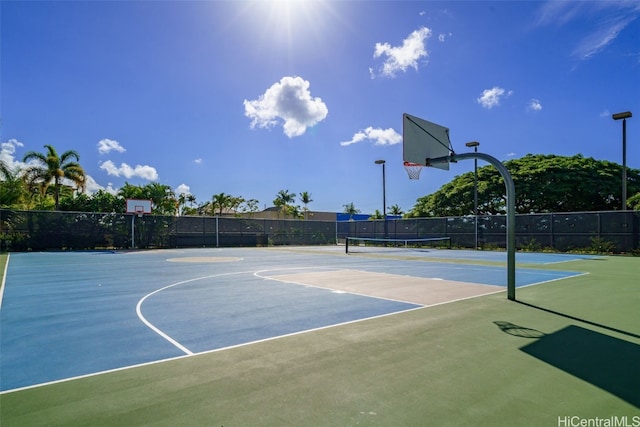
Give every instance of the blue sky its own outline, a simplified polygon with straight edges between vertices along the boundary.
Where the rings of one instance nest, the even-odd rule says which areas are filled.
[[[473,170],[471,160],[453,164],[450,170],[423,169],[420,181],[409,181],[402,165],[402,113],[408,113],[448,127],[455,152],[466,152],[465,142],[480,141],[479,150],[503,161],[531,154],[581,155],[622,163],[621,123],[613,121],[610,114],[630,110],[637,116],[627,120],[627,165],[640,169],[640,1],[425,1],[289,1],[146,1],[64,2],[5,1],[1,2],[1,159],[18,169],[27,150],[43,151],[46,143],[59,151],[76,150],[89,178],[88,190],[116,191],[126,182],[140,186],[154,181],[194,195],[201,204],[220,192],[259,201],[260,208],[269,207],[279,190],[312,193],[311,210],[342,212],[349,202],[365,214],[382,209],[382,170],[375,160],[386,159],[386,206],[396,204],[407,212],[421,196],[432,193],[459,174]]]

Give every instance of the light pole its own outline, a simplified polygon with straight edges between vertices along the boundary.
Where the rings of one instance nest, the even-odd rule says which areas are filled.
[[[376,159],[375,164],[381,164],[382,166],[382,177],[383,199],[383,209],[382,214],[383,212],[384,228],[384,235],[385,239],[387,237],[386,204],[386,184],[385,169],[385,165],[386,161],[384,160],[377,160]]]
[[[613,120],[618,120],[622,119],[622,155],[623,159],[622,180],[622,210],[627,210],[627,179],[626,156],[626,119],[632,117],[632,113],[629,111],[625,111],[627,112],[616,113],[612,115]]]
[[[475,227],[475,248],[478,249],[478,185],[477,162],[477,158],[474,158],[474,205]],[[465,144],[468,147],[474,147],[474,153],[477,153],[478,147],[480,143],[476,141],[472,141]]]

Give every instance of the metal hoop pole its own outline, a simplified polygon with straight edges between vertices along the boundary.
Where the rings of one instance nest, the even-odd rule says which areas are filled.
[[[449,162],[455,162],[459,160],[472,159],[481,159],[495,166],[505,181],[506,192],[507,212],[506,224],[507,228],[507,240],[506,244],[507,248],[507,292],[509,300],[515,300],[515,235],[515,188],[513,180],[509,172],[501,161],[491,156],[483,153],[470,152],[472,153],[454,154],[447,156],[430,159],[426,159],[425,163],[429,166],[435,164]]]

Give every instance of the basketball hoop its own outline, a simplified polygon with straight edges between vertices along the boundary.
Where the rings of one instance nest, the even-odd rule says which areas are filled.
[[[142,218],[144,213],[144,210],[141,208],[136,207],[135,214],[139,217],[137,218]]]
[[[418,180],[420,175],[420,173],[423,167],[423,165],[417,163],[407,162],[405,160],[404,164],[405,170],[406,170],[410,180]]]

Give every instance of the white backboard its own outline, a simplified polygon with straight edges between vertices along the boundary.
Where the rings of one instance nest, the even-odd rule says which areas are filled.
[[[152,202],[151,200],[137,199],[126,199],[126,213],[136,213],[141,214],[139,213],[150,214],[151,212],[151,208]]]
[[[426,165],[426,159],[449,156],[453,152],[449,136],[449,129],[439,125],[405,113],[403,116],[403,160],[406,162],[416,163],[422,165]],[[432,166],[440,169],[449,170],[449,162],[443,162],[432,165]]]

